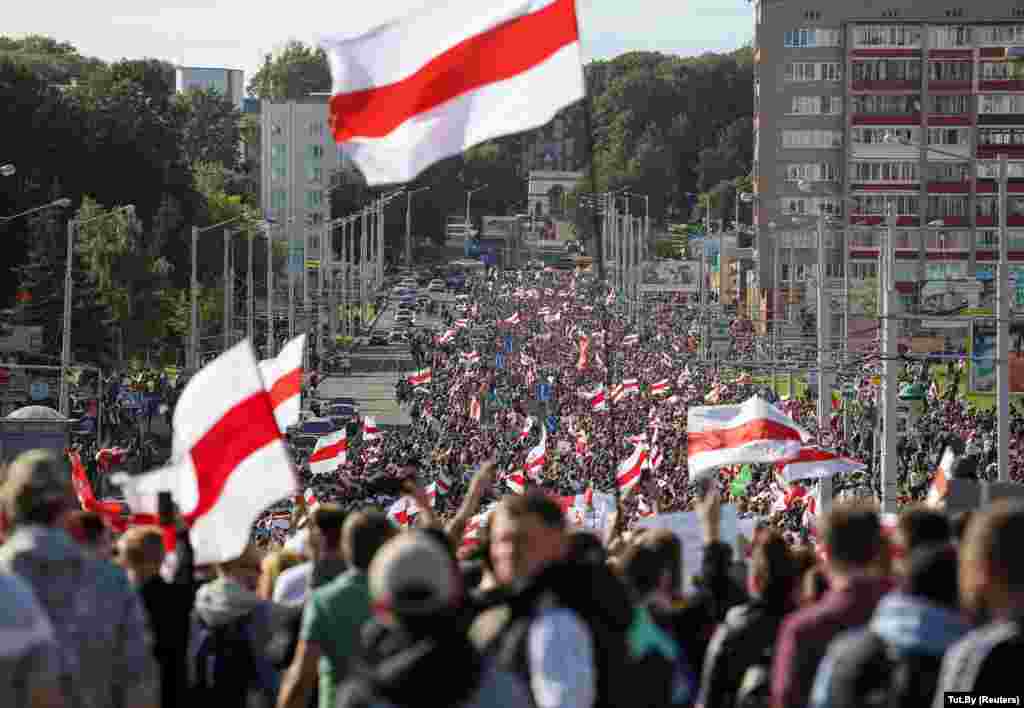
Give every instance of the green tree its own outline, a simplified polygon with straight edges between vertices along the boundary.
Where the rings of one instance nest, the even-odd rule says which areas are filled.
[[[877,278],[866,278],[858,286],[850,290],[849,296],[851,303],[856,310],[867,317],[878,317],[880,312],[879,303],[879,282]]]
[[[193,90],[177,96],[176,105],[181,117],[181,145],[185,161],[189,164],[200,162],[215,162],[231,170],[239,166],[241,131],[241,114],[227,98],[212,90]]]
[[[29,35],[22,38],[0,36],[0,60],[7,60],[24,67],[47,84],[66,85],[83,79],[105,66],[101,60],[82,56],[72,44],[41,35]]]
[[[331,75],[325,52],[320,48],[315,48],[296,40],[291,40],[276,55],[266,54],[264,64],[251,78],[246,89],[250,96],[276,102],[306,100],[310,93],[330,91],[331,85]]]

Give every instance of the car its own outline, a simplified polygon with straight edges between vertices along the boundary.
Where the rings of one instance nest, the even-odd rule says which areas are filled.
[[[441,281],[435,280],[430,282],[427,288],[429,292],[443,292],[446,288],[445,283]]]
[[[372,346],[386,345],[388,342],[388,333],[382,330],[375,330],[370,334],[369,344]]]
[[[408,332],[398,329],[392,329],[387,337],[390,344],[408,342]]]

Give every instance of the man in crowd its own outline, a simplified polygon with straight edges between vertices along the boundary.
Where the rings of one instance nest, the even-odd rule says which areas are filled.
[[[293,606],[304,604],[310,591],[324,585],[345,571],[346,567],[341,548],[342,527],[345,520],[345,512],[336,504],[320,504],[309,514],[309,534],[305,546],[311,556],[311,560],[282,572],[274,588],[274,601]]]
[[[11,531],[0,550],[0,570],[14,571],[28,582],[52,623],[61,652],[60,679],[67,708],[107,708],[114,705],[129,708],[156,708],[159,704],[159,673],[153,654],[142,603],[123,572],[108,562],[93,557],[64,532],[63,517],[76,506],[69,463],[48,450],[33,450],[21,454],[6,468],[6,478],[0,490],[0,508],[3,526]]]
[[[55,639],[53,628],[43,609],[38,604],[30,587],[16,575],[0,571],[0,693],[10,705],[31,708],[62,708],[65,704],[60,684],[60,648]]]

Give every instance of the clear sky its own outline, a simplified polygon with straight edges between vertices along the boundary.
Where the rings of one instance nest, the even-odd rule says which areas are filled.
[[[90,2],[61,2],[58,12],[53,1],[10,1],[4,9],[0,35],[42,34],[73,44],[83,54],[110,61],[125,58],[154,57],[188,65],[245,69],[246,81],[261,64],[263,55],[291,38],[313,43],[321,36],[356,33],[395,18],[432,0],[288,0],[273,2],[244,0],[94,0]],[[751,39],[753,28],[751,4],[746,0],[577,0],[581,21],[585,58],[608,58],[627,51],[646,50],[686,55],[732,50]]]

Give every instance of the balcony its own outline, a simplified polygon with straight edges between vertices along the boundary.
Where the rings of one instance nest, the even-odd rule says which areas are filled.
[[[872,226],[876,226],[884,224],[885,220],[884,216],[880,214],[859,214],[853,213],[849,215],[849,221],[851,225]],[[907,226],[911,227],[918,226],[919,218],[917,215],[897,215],[897,226]]]
[[[970,183],[966,181],[929,181],[927,187],[928,194],[967,194],[970,190]]]
[[[1024,79],[1011,79],[995,80],[989,79],[979,81],[979,91],[997,91],[1002,92],[1006,91],[1017,92],[1024,92]]]
[[[917,193],[919,190],[919,184],[915,182],[902,183],[886,182],[856,182],[851,184],[851,191],[858,192],[906,192]]]
[[[928,117],[928,123],[929,127],[941,127],[945,126],[962,127],[968,127],[972,125],[971,116],[968,114],[942,114],[930,113]]]
[[[976,216],[976,223],[977,227],[995,227],[999,225],[997,216]],[[1012,228],[1024,226],[1024,215],[1011,215],[1007,217],[1007,226]]]
[[[977,119],[978,125],[982,127],[987,126],[1020,126],[1024,125],[1024,113],[980,113]]]
[[[851,91],[856,92],[861,92],[884,93],[888,92],[901,93],[911,91],[917,91],[920,87],[920,80],[853,80],[851,83]]]
[[[1024,145],[986,144],[979,144],[977,148],[977,159],[995,159],[1001,154],[1006,154],[1008,157],[1017,159],[1024,158]]]
[[[930,49],[928,53],[928,58],[935,60],[947,60],[951,59],[968,60],[972,59],[972,49]]]
[[[976,184],[976,193],[981,194],[996,194],[998,191],[998,182],[994,180],[983,180],[979,179]],[[1010,180],[1008,183],[1008,193],[1015,194],[1024,194],[1024,181],[1018,180]]]
[[[890,126],[920,125],[921,121],[921,114],[918,112],[907,114],[867,114],[863,113],[853,114],[852,119],[852,125],[857,126],[873,125]]]
[[[950,216],[930,215],[928,218],[929,222],[934,221],[943,221],[943,228],[964,227],[968,227],[970,223],[969,217],[960,215],[954,216]]]
[[[857,58],[894,58],[919,57],[921,53],[921,48],[887,47],[862,47],[851,50],[851,56]]]

